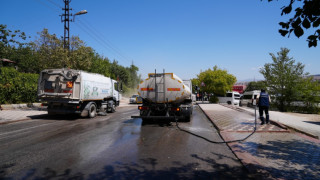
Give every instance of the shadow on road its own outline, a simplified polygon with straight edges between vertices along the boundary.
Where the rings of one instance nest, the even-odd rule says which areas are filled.
[[[43,170],[31,169],[27,171],[24,175],[22,175],[21,179],[67,179],[84,180],[82,179],[95,180],[99,180],[106,179],[110,180],[127,179],[149,179],[153,180],[174,179],[239,179],[253,179],[248,175],[244,169],[240,168],[232,168],[225,164],[220,164],[216,163],[214,159],[207,159],[201,158],[196,155],[190,155],[193,157],[201,161],[205,161],[214,168],[214,171],[207,171],[199,169],[199,163],[189,163],[185,164],[177,161],[173,162],[174,166],[169,168],[157,169],[158,160],[153,158],[140,159],[138,163],[124,163],[116,162],[112,165],[105,165],[101,170],[96,173],[86,174],[82,172],[75,172],[71,169],[67,169],[60,173],[50,168],[44,168]],[[15,179],[14,177],[10,177],[6,172],[7,169],[12,166],[8,166],[6,167],[0,167],[0,179]]]
[[[308,121],[304,121],[304,122],[317,125],[320,125],[320,122]]]
[[[83,118],[82,118],[78,115],[69,114],[67,115],[54,115],[43,114],[39,115],[27,116],[28,118],[35,119],[50,120],[68,120],[73,121],[79,119],[85,119]]]
[[[239,144],[232,145],[232,149],[233,148],[239,149],[234,152],[249,153],[253,156],[258,159],[263,159],[264,164],[252,164],[248,167],[257,170],[262,174],[269,175],[274,179],[320,179],[320,145],[316,143],[308,141],[296,140],[284,141],[279,140],[275,141],[268,141],[264,144],[253,142],[246,142]]]

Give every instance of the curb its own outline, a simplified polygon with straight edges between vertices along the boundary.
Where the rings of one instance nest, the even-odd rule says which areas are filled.
[[[319,136],[313,134],[300,130],[297,129],[293,127],[284,125],[286,126],[286,127],[299,133],[304,134],[308,136],[316,139],[320,139]]]
[[[210,121],[217,130],[218,130],[219,134],[220,134],[221,130],[214,122],[209,116],[201,107],[197,102],[196,104],[196,106],[197,104],[200,109]],[[224,141],[224,138],[220,135],[220,136]]]
[[[27,104],[4,104],[0,105],[0,109],[3,110],[21,109],[34,108],[39,108],[43,107],[41,105],[41,103],[29,103]]]
[[[0,125],[8,124],[22,121],[31,120],[31,118],[22,118],[24,119],[15,120],[3,122],[0,122]]]
[[[230,150],[242,165],[246,170],[248,172],[254,175],[256,172],[257,171],[253,171],[253,169],[239,157],[237,153],[232,149],[231,144],[233,143],[225,143]],[[208,115],[201,107],[198,103],[195,104],[197,104],[199,108],[204,114],[208,119],[214,126],[218,131],[218,134],[223,141],[225,142],[226,140],[223,134],[223,130],[222,132],[221,130]],[[257,169],[255,168],[254,168],[255,170]]]

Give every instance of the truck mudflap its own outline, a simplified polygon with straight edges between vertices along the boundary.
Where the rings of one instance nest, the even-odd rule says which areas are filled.
[[[177,106],[173,106],[170,104],[154,104],[150,105],[147,105],[137,106],[140,111],[140,116],[131,116],[131,118],[140,118],[143,120],[172,120],[189,122],[190,120],[193,109],[193,105],[191,104],[184,104]]]
[[[60,109],[48,109],[48,113],[51,114],[79,114],[82,112],[78,110],[71,110],[59,108]]]
[[[148,119],[153,119],[158,120],[156,119],[161,120],[178,120],[185,119],[185,117],[183,116],[131,116],[131,118],[135,118]]]

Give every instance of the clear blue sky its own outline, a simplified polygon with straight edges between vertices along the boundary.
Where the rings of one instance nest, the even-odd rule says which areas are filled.
[[[70,23],[70,35],[77,35],[97,52],[111,60],[116,59],[122,66],[130,66],[132,62],[141,69],[139,73],[145,78],[148,72],[160,71],[173,72],[183,79],[194,78],[201,70],[203,71],[216,65],[221,68],[236,76],[238,80],[254,79],[264,79],[259,72],[259,68],[272,61],[269,53],[278,53],[281,47],[285,47],[291,50],[289,56],[305,65],[305,71],[311,74],[320,74],[320,45],[315,48],[308,48],[305,35],[298,39],[293,35],[289,38],[280,36],[278,22],[286,20],[292,16],[281,16],[281,7],[290,1],[277,1],[270,3],[258,0],[133,0],[72,0],[70,4],[73,13],[84,9],[89,12],[85,15],[77,16],[75,22]],[[49,29],[49,33],[63,36],[63,24],[59,15],[63,13],[61,9],[64,5],[63,0],[1,0],[0,24],[6,24],[10,30],[20,29],[30,36],[32,41],[43,28]]]

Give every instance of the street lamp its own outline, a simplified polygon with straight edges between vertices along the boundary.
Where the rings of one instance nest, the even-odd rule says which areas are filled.
[[[75,16],[80,15],[87,14],[87,10],[82,10],[78,12],[73,15],[73,23],[75,20]]]

